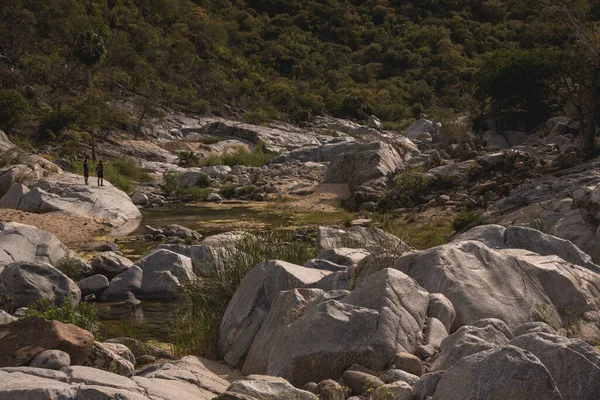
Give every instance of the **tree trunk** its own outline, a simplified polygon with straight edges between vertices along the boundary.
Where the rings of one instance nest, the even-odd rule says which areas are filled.
[[[94,131],[93,108],[93,100],[92,73],[91,68],[88,68],[88,76],[89,98],[89,109],[90,127],[90,131],[91,143],[92,153],[91,157],[94,162],[96,161],[96,154],[95,135]]]

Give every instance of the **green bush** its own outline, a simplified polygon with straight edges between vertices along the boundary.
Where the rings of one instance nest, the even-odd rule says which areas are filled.
[[[60,306],[53,306],[46,300],[40,300],[29,306],[26,312],[27,317],[39,316],[48,320],[55,320],[67,324],[72,324],[89,331],[95,336],[96,340],[101,340],[100,326],[97,309],[92,305],[86,302],[82,302],[75,306],[66,298]]]
[[[64,274],[71,279],[76,282],[80,280],[82,275],[80,264],[78,260],[74,258],[68,257],[64,258],[58,263],[57,268],[59,270]]]
[[[239,186],[235,184],[230,184],[222,187],[220,190],[221,195],[225,198],[230,199],[235,197],[235,189]]]
[[[178,158],[177,163],[179,166],[188,168],[190,167],[197,166],[200,160],[199,156],[196,152],[187,150],[183,150],[178,153]]]
[[[482,217],[482,212],[464,209],[459,212],[459,213],[454,219],[452,224],[454,229],[457,233],[465,232],[476,226],[486,224]]]
[[[22,121],[29,110],[29,106],[26,100],[19,92],[12,90],[0,90],[0,128],[8,132]]]
[[[205,201],[209,194],[213,193],[213,190],[209,188],[193,187],[186,188],[181,188],[176,190],[176,195],[177,197],[187,201]]]
[[[317,253],[314,245],[305,242],[291,241],[292,235],[275,232],[253,236],[248,235],[233,246],[224,247],[223,253],[202,270],[214,271],[210,276],[206,276],[186,286],[180,299],[181,307],[175,318],[173,342],[178,353],[192,353],[212,357],[217,357],[217,345],[220,323],[229,302],[246,274],[257,264],[266,260],[276,259],[301,265],[307,260],[315,257]]]
[[[176,191],[178,182],[181,175],[181,173],[167,173],[165,176],[165,182],[162,187],[164,192],[168,195],[173,192]]]
[[[247,166],[260,167],[268,164],[268,162],[276,156],[266,153],[263,145],[257,145],[255,149],[251,151],[243,147],[238,148],[236,151],[217,156],[213,156],[200,159],[197,166],[210,166],[225,165],[229,166],[242,165]]]

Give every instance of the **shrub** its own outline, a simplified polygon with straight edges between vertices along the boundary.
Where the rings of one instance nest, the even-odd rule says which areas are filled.
[[[454,230],[458,233],[464,232],[476,226],[481,225],[485,223],[482,217],[482,212],[464,209],[453,219],[453,226]]]
[[[92,305],[86,302],[82,302],[75,306],[66,298],[59,306],[53,306],[46,300],[40,300],[29,306],[26,312],[27,317],[39,316],[48,320],[55,320],[67,324],[73,324],[83,329],[90,331],[96,338],[96,340],[100,340],[100,326],[97,309]]]
[[[77,259],[69,257],[64,258],[58,263],[57,268],[59,270],[64,274],[71,279],[76,282],[81,279],[81,272],[80,263]]]
[[[204,188],[208,187],[210,184],[210,178],[207,174],[201,173],[200,173],[196,181],[195,186],[199,187]]]
[[[230,199],[235,197],[235,190],[238,186],[235,184],[230,184],[224,186],[220,189],[221,195],[226,198]]]
[[[76,118],[75,108],[70,107],[66,107],[68,108],[48,111],[43,117],[41,122],[38,127],[38,135],[41,140],[48,140],[55,139],[68,128],[74,126]]]
[[[197,166],[200,160],[198,155],[196,152],[187,150],[183,150],[178,153],[178,157],[177,164],[182,167],[188,167]]]
[[[243,147],[238,148],[236,151],[217,156],[207,157],[199,160],[198,165],[201,166],[209,166],[224,165],[231,166],[240,165],[258,167],[266,165],[270,160],[274,158],[274,155],[266,153],[263,145],[257,145],[255,149],[251,151]]]
[[[413,207],[417,205],[422,204],[427,193],[426,192],[430,185],[430,178],[422,172],[420,168],[415,167],[411,168],[408,168],[400,174],[396,176],[394,182],[397,195],[400,202],[404,204],[404,207]]]
[[[228,246],[206,269],[215,272],[210,276],[204,277],[186,286],[181,297],[181,307],[176,315],[174,323],[174,344],[177,352],[182,353],[190,352],[207,356],[217,356],[217,343],[220,324],[228,304],[246,274],[257,264],[266,260],[276,259],[302,265],[307,260],[316,257],[316,248],[312,244],[291,240],[292,235],[286,235],[280,232],[272,232],[256,236],[248,235],[234,246]]]
[[[0,128],[6,131],[10,131],[14,127],[18,125],[24,118],[24,117],[29,110],[29,105],[23,96],[19,93],[13,90],[0,90]]]
[[[162,187],[163,191],[168,195],[173,192],[177,190],[177,184],[181,175],[181,173],[168,173],[166,174],[165,175],[165,182]]]
[[[182,188],[176,190],[176,196],[184,200],[189,201],[205,201],[208,195],[214,191],[210,188],[192,187]]]

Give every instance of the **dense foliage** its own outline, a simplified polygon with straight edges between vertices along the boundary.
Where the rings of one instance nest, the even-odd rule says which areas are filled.
[[[94,68],[96,126],[99,130],[132,125],[110,105],[120,99],[134,99],[147,114],[148,106],[161,104],[191,111],[236,114],[256,123],[272,117],[299,121],[321,112],[360,119],[374,113],[391,126],[440,107],[475,112],[494,106],[529,125],[574,103],[568,96],[568,85],[561,84],[567,71],[573,82],[596,76],[590,73],[589,50],[572,47],[576,42],[563,14],[547,6],[552,0],[366,0],[4,0],[0,6],[0,103],[11,107],[0,107],[0,125],[3,129],[38,131],[43,138],[54,138],[67,128],[87,130],[85,94],[86,76],[81,57],[81,35],[99,35],[107,54]],[[596,21],[600,9],[598,1],[563,0],[580,11],[586,20]]]

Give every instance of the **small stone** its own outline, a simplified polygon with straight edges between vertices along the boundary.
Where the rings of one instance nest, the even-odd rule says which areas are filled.
[[[47,350],[38,354],[34,359],[29,366],[31,367],[48,369],[57,370],[70,366],[70,358],[69,354],[63,351],[59,350]]]
[[[317,385],[316,394],[319,395],[321,400],[345,400],[345,393],[343,388],[336,382],[330,379],[321,382]]]
[[[220,202],[224,199],[221,196],[215,193],[211,193],[206,197],[206,201],[209,202]]]
[[[309,382],[304,386],[304,390],[305,390],[314,394],[317,394],[317,390],[318,386],[317,383],[313,382]]]
[[[423,372],[421,362],[419,358],[412,354],[404,352],[400,352],[395,354],[393,358],[391,363],[396,366],[396,368],[417,376],[421,376]]]

